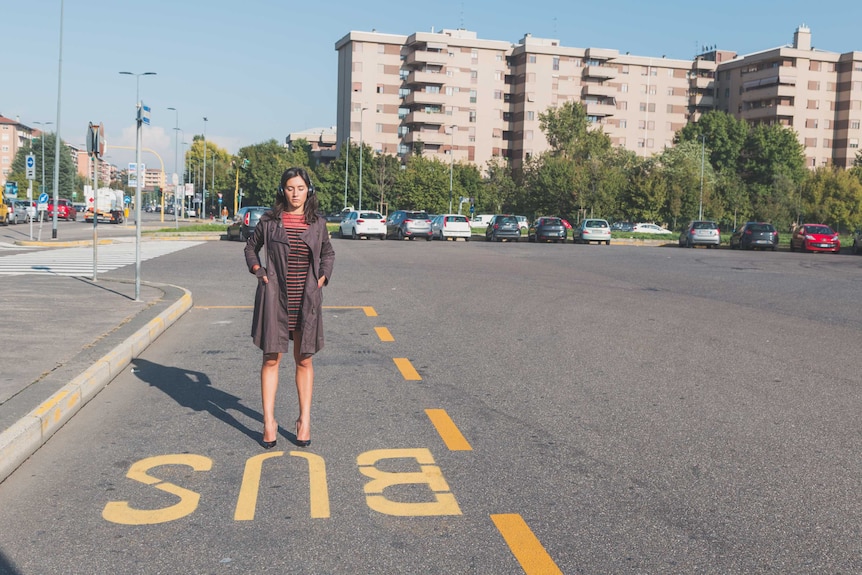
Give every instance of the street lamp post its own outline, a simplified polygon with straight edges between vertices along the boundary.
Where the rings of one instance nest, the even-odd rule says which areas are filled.
[[[348,195],[348,177],[349,163],[350,141],[350,137],[349,133],[346,142],[345,167],[345,177],[344,200],[344,208],[347,209]]]
[[[206,200],[206,158],[207,154],[206,137],[206,124],[208,120],[207,117],[203,117],[204,124],[203,139],[203,168],[202,189],[202,193],[201,212],[205,212]],[[197,215],[199,218],[204,214],[202,213]]]
[[[453,189],[453,172],[454,150],[454,137],[456,125],[450,125],[451,136],[450,153],[450,165],[449,200],[449,209],[448,213],[452,213]],[[459,211],[460,214],[460,208]]]
[[[135,198],[136,243],[136,258],[135,267],[136,271],[135,292],[135,301],[140,301],[140,268],[141,258],[140,254],[141,234],[141,184],[143,176],[141,172],[141,159],[143,111],[139,95],[139,80],[141,76],[157,75],[155,72],[134,73],[122,70],[119,74],[136,76],[136,175]],[[94,222],[96,219],[96,215],[94,211]]]
[[[699,220],[703,220],[703,200],[704,178],[705,156],[705,145],[706,135],[701,135],[702,139],[702,157],[701,174],[700,191],[700,195]]]
[[[63,0],[61,0],[60,5],[59,55],[58,62],[58,79],[57,108],[55,128],[55,157],[53,187],[53,201],[54,207],[52,221],[52,239],[56,239],[58,230],[59,178],[61,143],[62,141],[60,137],[61,108],[62,68],[64,4]]]
[[[39,189],[40,193],[44,192],[46,188],[45,181],[45,155],[44,147],[45,131],[41,130],[42,134],[41,139],[41,157],[40,161],[41,165],[41,176],[40,187]],[[32,123],[45,126],[49,125],[53,125],[53,122],[43,122],[35,121]],[[33,198],[28,198],[29,201]]]
[[[358,209],[361,210],[362,208],[362,178],[363,156],[363,113],[368,108],[364,107],[360,109],[360,151],[359,174],[359,192]]]
[[[175,228],[178,228],[178,224],[179,218],[177,201],[178,195],[178,183],[173,180],[178,175],[178,138],[179,134],[178,121],[178,110],[173,107],[166,108],[175,112],[175,129],[174,127],[175,135],[175,161],[172,182],[174,185],[174,202]]]

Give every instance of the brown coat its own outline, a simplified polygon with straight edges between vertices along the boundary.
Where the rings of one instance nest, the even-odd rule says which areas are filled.
[[[289,351],[289,345],[292,335],[288,330],[286,277],[289,248],[287,235],[280,218],[274,218],[272,211],[268,211],[261,218],[247,241],[244,252],[249,272],[256,265],[262,265],[268,278],[266,285],[259,279],[255,299],[251,333],[254,343],[266,353],[285,353]],[[325,219],[321,216],[299,236],[310,248],[311,260],[302,298],[302,324],[297,329],[302,332],[300,351],[301,355],[312,355],[324,347],[322,316],[322,289],[318,287],[318,278],[325,275],[327,284],[333,271],[335,255],[326,226]],[[266,265],[260,260],[260,249],[265,249]]]

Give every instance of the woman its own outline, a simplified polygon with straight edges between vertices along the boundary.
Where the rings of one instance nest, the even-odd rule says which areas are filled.
[[[296,421],[296,444],[303,448],[310,445],[310,413],[314,375],[311,357],[324,346],[322,319],[322,289],[328,282],[333,269],[335,254],[330,242],[325,220],[318,212],[318,201],[307,172],[301,168],[290,168],[283,173],[273,209],[262,215],[245,247],[245,256],[249,271],[258,277],[252,325],[253,342],[264,352],[261,370],[261,387],[264,429],[261,444],[266,450],[275,446],[278,427],[274,412],[280,360],[292,339],[300,417]],[[265,247],[266,261],[265,268],[260,259],[260,251]]]

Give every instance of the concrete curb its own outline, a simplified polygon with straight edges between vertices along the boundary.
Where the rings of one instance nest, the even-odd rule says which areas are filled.
[[[0,433],[0,483],[37,450],[85,404],[109,384],[133,359],[137,357],[161,334],[193,306],[191,292],[179,286],[170,286],[182,291],[184,295],[76,377],[36,408]]]

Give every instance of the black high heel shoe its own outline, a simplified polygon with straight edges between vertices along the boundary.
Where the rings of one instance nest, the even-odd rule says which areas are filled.
[[[271,449],[275,447],[277,442],[278,425],[277,427],[276,425],[276,439],[275,439],[271,441],[264,441],[263,438],[263,433],[262,435],[261,444],[264,449]]]
[[[296,423],[296,428],[295,441],[296,445],[303,448],[310,446],[311,442],[311,439],[305,440],[299,440],[298,437],[299,426],[299,422]]]

